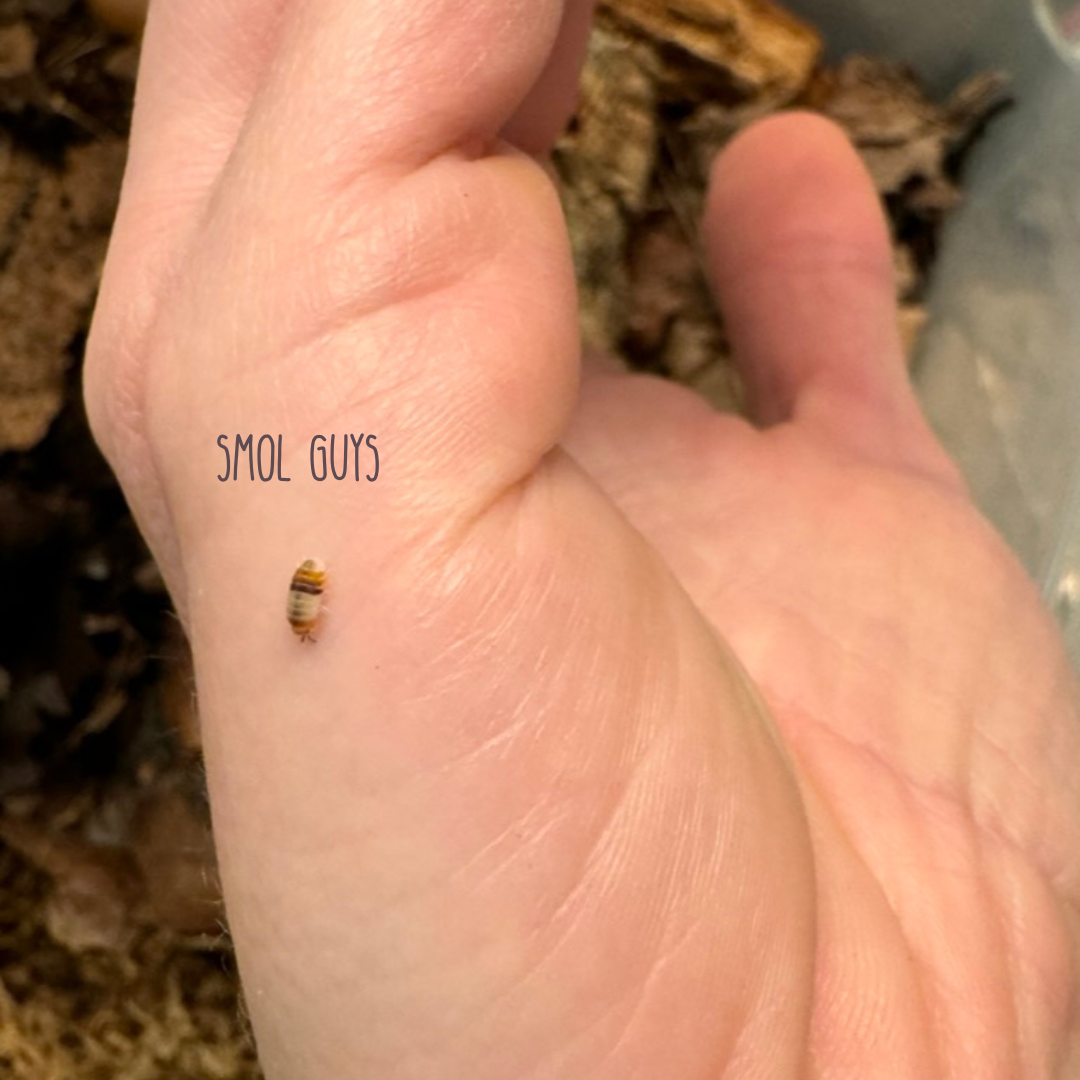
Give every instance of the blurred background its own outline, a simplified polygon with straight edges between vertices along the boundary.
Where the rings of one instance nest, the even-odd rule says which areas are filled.
[[[238,1080],[258,1075],[221,908],[203,782],[196,701],[187,649],[159,575],[86,428],[79,386],[82,352],[123,168],[144,5],[137,0],[0,0],[0,641],[0,1075],[18,1080],[83,1080],[87,1078]],[[1074,136],[1080,109],[1080,5],[1064,0],[906,0],[795,0],[785,9],[763,0],[601,0],[576,115],[554,154],[580,281],[582,335],[588,345],[693,387],[721,410],[739,410],[741,397],[722,326],[704,283],[697,228],[708,162],[735,131],[764,114],[795,106],[821,110],[846,128],[871,171],[893,226],[899,324],[917,388],[936,427],[965,470],[975,495],[1039,582],[1080,656],[1080,351],[1080,143]]]

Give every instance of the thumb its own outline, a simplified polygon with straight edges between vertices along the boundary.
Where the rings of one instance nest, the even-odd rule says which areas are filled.
[[[910,384],[897,328],[894,274],[887,223],[870,178],[847,138],[833,123],[809,114],[793,113],[759,122],[733,141],[714,166],[706,214],[705,231],[711,272],[727,322],[737,362],[749,388],[755,419],[766,425],[790,421],[864,460],[925,473],[959,487],[958,472],[927,427]]]

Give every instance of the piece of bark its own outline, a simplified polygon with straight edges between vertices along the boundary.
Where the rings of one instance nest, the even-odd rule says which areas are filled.
[[[121,950],[131,945],[136,927],[131,915],[140,898],[140,880],[130,853],[105,848],[63,835],[32,821],[22,821],[6,816],[0,819],[0,838],[52,878],[54,884],[46,900],[45,923],[54,941],[75,952],[91,949]]]
[[[178,624],[168,630],[163,645],[164,668],[162,677],[156,689],[163,720],[185,752],[196,755],[202,751],[201,726],[198,712],[194,673],[189,646]]]
[[[115,207],[126,150],[120,139],[105,139],[70,149],[62,171],[44,162],[5,136],[0,136],[0,451],[29,449],[42,438],[62,406],[72,339],[84,327],[97,285]]]
[[[116,32],[133,37],[141,33],[146,17],[148,0],[87,0],[88,6],[105,25]]]
[[[663,4],[653,0],[605,0],[606,5],[625,21],[655,41],[675,47],[727,76],[747,96],[766,97],[778,104],[791,99],[802,89],[818,60],[822,44],[816,31],[786,10],[766,0],[668,0]]]
[[[656,62],[648,45],[625,34],[611,19],[599,12],[589,43],[588,59],[582,74],[578,113],[553,155],[572,246],[580,294],[582,336],[587,347],[610,349],[622,323],[628,288],[623,263],[630,217],[646,207],[655,166],[656,144]]]
[[[862,156],[880,194],[893,195],[915,182],[919,189],[910,194],[924,209],[949,210],[959,201],[959,193],[945,166],[949,156],[1002,100],[1006,79],[992,73],[979,75],[959,88],[950,101],[940,106],[927,99],[910,69],[899,63],[855,55],[848,58],[824,78],[816,92],[818,107],[845,129]]]
[[[31,27],[24,20],[0,28],[0,81],[10,83],[11,80],[23,78],[31,74],[34,68],[37,46],[36,38]]]
[[[898,309],[897,316],[897,323],[902,345],[909,364],[914,360],[921,334],[928,320],[929,314],[924,306],[917,304],[901,304]]]
[[[223,913],[212,835],[206,815],[198,813],[190,797],[179,789],[149,791],[140,804],[134,827],[131,849],[142,874],[147,908],[143,917],[157,925],[164,925],[181,932],[209,934],[221,929]]]

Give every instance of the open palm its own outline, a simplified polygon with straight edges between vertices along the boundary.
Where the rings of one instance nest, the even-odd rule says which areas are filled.
[[[439,0],[377,6],[333,0],[192,0],[152,9],[128,177],[88,359],[87,398],[93,422],[162,565],[193,642],[214,814],[229,912],[262,1058],[272,1077],[590,1078],[1046,1076],[1075,1063],[1074,973],[1080,839],[1076,687],[1033,588],[977,513],[917,412],[894,335],[888,242],[869,184],[841,136],[820,120],[796,115],[761,125],[734,143],[717,167],[705,226],[714,276],[760,425],[719,416],[682,389],[589,363],[579,386],[572,273],[556,197],[534,160],[564,116],[588,4]],[[329,563],[329,609],[316,646],[299,646],[284,623],[283,590],[296,563],[312,555]],[[314,482],[307,468],[311,437],[376,433],[382,465],[377,483]],[[281,434],[287,483],[220,482],[219,434]]]

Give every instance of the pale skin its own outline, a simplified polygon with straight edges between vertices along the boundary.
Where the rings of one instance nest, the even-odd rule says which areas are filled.
[[[887,230],[869,182],[843,135],[822,120],[794,113],[750,128],[717,161],[703,227],[712,276],[751,396],[751,421],[718,415],[687,391],[580,359],[569,249],[555,194],[538,160],[570,110],[588,6],[544,0],[232,0],[161,1],[150,12],[128,175],[89,350],[86,383],[89,416],[165,573],[194,650],[212,804],[228,913],[261,1058],[271,1080],[906,1078],[1068,1077],[1079,1064],[1075,994],[1080,866],[1080,731],[1077,686],[1035,588],[979,513],[918,411],[896,336]],[[313,434],[376,433],[382,469],[377,483],[314,483],[306,456]],[[220,483],[219,433],[282,433],[291,483]],[[328,610],[315,645],[298,643],[284,619],[285,590],[298,561],[326,560]]]

